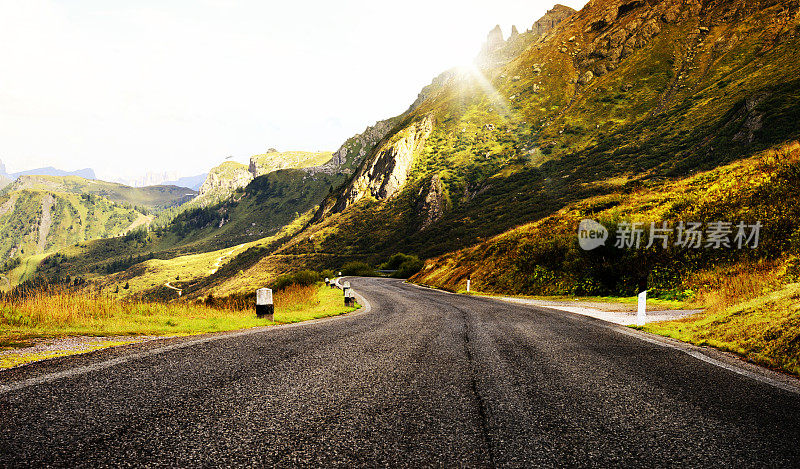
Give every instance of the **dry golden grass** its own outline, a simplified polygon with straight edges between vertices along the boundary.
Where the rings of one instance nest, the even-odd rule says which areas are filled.
[[[30,292],[21,298],[0,297],[0,346],[22,345],[28,338],[76,335],[107,336],[112,335],[173,335],[225,331],[281,323],[289,323],[351,312],[354,308],[344,306],[340,291],[314,286],[292,286],[274,294],[275,309],[274,322],[256,318],[253,299],[246,297],[215,299],[201,303],[181,302],[160,303],[117,299],[104,295],[58,288]]]
[[[705,306],[709,313],[722,311],[741,302],[753,299],[779,288],[784,283],[779,276],[779,261],[761,261],[729,265],[710,270],[706,270],[696,273],[686,282],[696,293],[696,302]]]
[[[697,282],[700,300],[709,307],[704,312],[683,319],[645,325],[644,330],[700,345],[708,345],[739,354],[759,364],[800,375],[800,283],[785,284],[784,265],[778,262],[756,262],[712,270],[696,275],[691,281]]]

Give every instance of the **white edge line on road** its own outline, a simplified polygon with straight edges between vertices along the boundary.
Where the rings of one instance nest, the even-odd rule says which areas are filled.
[[[618,328],[612,328],[626,335],[637,338],[643,341],[680,351],[694,358],[710,364],[749,378],[796,394],[800,394],[800,388],[766,376],[724,362],[711,357],[697,350],[693,350],[691,344],[679,344],[674,344],[654,338],[649,337],[643,333],[635,330],[621,326]],[[767,371],[772,371],[765,369]]]
[[[613,322],[606,321],[599,318],[557,308],[506,301],[502,298],[478,295],[460,295],[475,298],[483,298],[512,304],[516,304],[548,309],[581,317],[589,317],[607,324],[609,328],[634,338],[653,344],[680,351],[694,358],[704,362],[749,378],[795,394],[800,394],[800,386],[789,384],[778,379],[772,378],[713,358],[693,348],[692,344],[684,343],[675,344],[662,340],[659,336],[649,337],[644,333]],[[436,288],[405,282],[419,288],[451,294],[459,294],[442,290]],[[765,372],[779,374],[771,370],[762,368]]]
[[[602,322],[608,328],[634,338],[656,345],[680,351],[694,358],[704,362],[749,378],[795,394],[800,394],[800,385],[792,385],[777,379],[754,372],[713,358],[694,348],[692,344],[682,342],[671,343],[659,336],[650,337],[646,333],[638,331],[629,327],[595,317],[551,307],[534,305],[526,305],[552,310],[577,316],[590,318]],[[763,367],[764,372],[778,374],[778,373]],[[495,299],[499,302],[504,300]],[[494,299],[490,297],[485,298]]]
[[[160,347],[150,350],[116,358],[84,366],[47,374],[40,376],[5,385],[0,385],[0,395],[29,387],[108,368],[118,365],[167,352],[210,342],[279,330],[305,326],[368,313],[372,310],[371,304],[362,296],[354,292],[362,307],[358,310],[347,314],[276,326],[270,326],[258,327],[209,337],[205,337]]]

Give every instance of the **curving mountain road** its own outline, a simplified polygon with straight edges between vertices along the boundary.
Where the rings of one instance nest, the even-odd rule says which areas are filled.
[[[132,347],[47,362],[0,373],[0,466],[72,466],[123,465],[203,466],[526,466],[762,466],[797,467],[800,462],[800,395],[702,361],[674,347],[640,339],[637,332],[568,313],[434,291],[386,279],[351,279],[354,288],[370,302],[371,311],[302,325]]]

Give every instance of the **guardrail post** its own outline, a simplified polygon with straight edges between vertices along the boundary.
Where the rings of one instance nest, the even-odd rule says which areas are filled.
[[[258,318],[268,318],[271,322],[274,318],[274,308],[272,290],[268,288],[261,288],[256,291],[256,313]]]

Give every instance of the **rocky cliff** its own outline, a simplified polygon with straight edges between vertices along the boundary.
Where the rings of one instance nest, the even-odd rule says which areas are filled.
[[[246,187],[254,178],[252,173],[249,167],[241,163],[230,161],[226,161],[211,170],[200,188],[199,195],[192,204],[204,206],[212,204],[228,198],[237,189]]]
[[[378,147],[374,157],[361,167],[349,184],[346,190],[335,207],[333,211],[341,211],[364,197],[373,197],[379,200],[384,200],[392,197],[404,186],[416,157],[430,135],[434,124],[429,116],[418,121],[414,122],[395,134],[393,138]]]
[[[512,32],[507,41],[503,39],[503,34],[499,25],[490,31],[486,41],[476,59],[476,64],[483,68],[490,68],[497,67],[510,61],[521,53],[530,45],[538,41],[542,41],[561,23],[576,13],[574,9],[563,5],[557,4],[542,17],[533,24],[532,28],[522,33],[517,32],[516,26],[512,27]]]
[[[400,118],[396,117],[376,122],[373,126],[368,127],[361,133],[355,135],[347,140],[332,156],[329,162],[321,166],[305,168],[304,170],[312,174],[319,172],[330,174],[334,174],[339,173],[347,175],[351,175],[358,166],[380,141],[384,139],[394,128]]]

